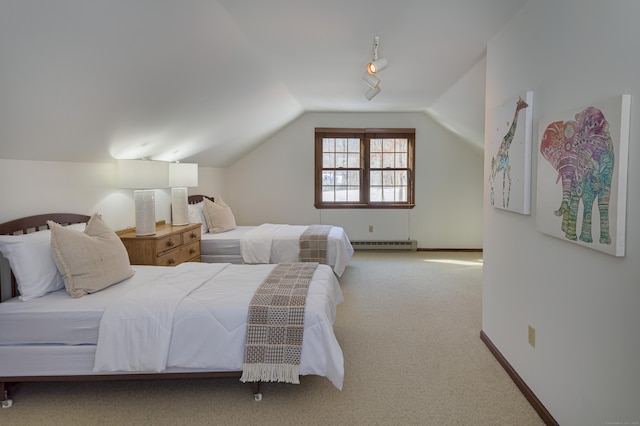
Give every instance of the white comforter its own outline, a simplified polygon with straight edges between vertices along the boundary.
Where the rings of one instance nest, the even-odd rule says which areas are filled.
[[[288,263],[300,261],[300,237],[308,226],[265,223],[243,234],[240,239],[241,254],[244,263],[251,264],[274,263]],[[353,254],[353,248],[343,229],[333,226],[329,234],[329,240],[327,246],[327,263],[332,265],[336,275],[341,276]]]
[[[243,265],[186,263],[173,268],[167,268],[169,272],[156,282],[148,283],[129,292],[108,306],[101,320],[94,366],[94,372],[131,371],[164,371],[167,367],[201,368],[217,371],[242,371],[248,307],[254,291],[276,265]],[[337,305],[344,300],[336,278],[328,266],[320,264],[313,277],[307,298],[300,375],[314,374],[327,377],[338,389],[342,388],[344,374],[343,355],[333,331]]]

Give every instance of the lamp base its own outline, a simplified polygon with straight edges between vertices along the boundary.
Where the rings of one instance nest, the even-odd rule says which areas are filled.
[[[188,210],[188,192],[186,187],[181,187],[177,188],[171,188],[172,225],[185,225],[189,223]]]
[[[155,212],[155,190],[151,189],[152,190],[138,190],[134,191],[135,205],[136,229],[136,236],[142,236],[155,235],[156,231]]]

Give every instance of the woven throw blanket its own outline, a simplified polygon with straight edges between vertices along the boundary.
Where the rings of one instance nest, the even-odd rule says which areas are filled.
[[[300,235],[300,260],[303,262],[317,262],[326,264],[327,244],[328,235],[332,227],[331,225],[311,225]]]
[[[304,325],[306,299],[311,279],[319,263],[293,263],[277,265],[259,286],[250,302],[247,324],[247,333],[241,382],[263,381],[268,382],[283,382],[299,384],[299,374]]]

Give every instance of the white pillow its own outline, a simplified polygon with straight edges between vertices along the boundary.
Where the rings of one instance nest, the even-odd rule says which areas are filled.
[[[132,276],[135,271],[131,268],[127,250],[118,235],[105,224],[99,214],[94,214],[89,220],[84,232],[77,231],[68,229],[52,221],[47,222],[52,231],[51,238],[51,244],[54,261],[62,275],[67,293],[75,298],[99,291]]]
[[[215,202],[205,198],[204,201],[203,211],[208,227],[210,233],[215,234],[235,229],[237,226],[232,212],[229,206],[225,204],[221,198],[216,197]]]
[[[0,252],[7,259],[16,279],[20,300],[27,301],[57,290],[64,288],[64,282],[53,260],[51,250],[51,230],[43,230],[21,235],[0,235]],[[82,231],[85,227],[84,223],[69,225],[67,228]]]
[[[201,233],[203,234],[208,232],[208,227],[207,229],[206,221],[203,210],[204,202],[200,202],[195,204],[188,204],[188,217],[189,223],[201,223]]]

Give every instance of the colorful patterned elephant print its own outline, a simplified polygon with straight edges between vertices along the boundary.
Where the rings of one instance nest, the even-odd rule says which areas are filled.
[[[603,114],[598,108],[589,107],[575,116],[575,121],[558,121],[550,124],[546,129],[542,138],[540,152],[558,172],[557,182],[562,179],[562,201],[559,209],[553,213],[557,216],[562,216],[562,230],[568,239],[577,241],[576,226],[579,203],[582,198],[584,208],[580,241],[592,243],[591,226],[593,203],[597,197],[600,216],[600,235],[599,242],[603,244],[611,244],[609,232],[609,204],[612,176],[615,163],[614,150],[609,130],[609,125]]]

